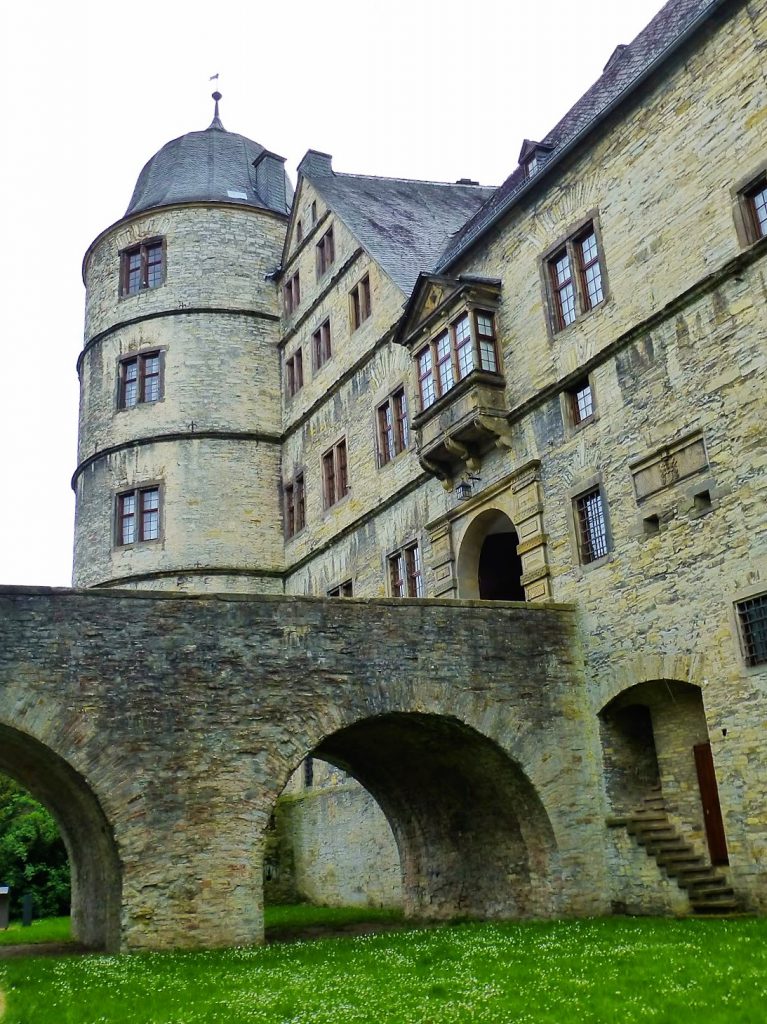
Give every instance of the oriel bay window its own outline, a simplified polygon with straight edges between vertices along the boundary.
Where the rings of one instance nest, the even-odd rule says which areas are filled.
[[[161,355],[159,351],[140,353],[134,357],[122,360],[119,366],[119,391],[118,404],[121,409],[134,408],[137,404],[157,402],[162,396]]]
[[[117,534],[116,541],[118,546],[130,545],[135,543],[160,539],[160,490],[157,485],[120,493],[117,499]]]
[[[383,465],[390,461],[407,448],[409,441],[409,429],[406,397],[404,388],[398,388],[377,410],[378,443],[379,465]]]
[[[487,311],[473,310],[463,313],[449,324],[448,328],[434,338],[416,353],[416,360],[422,409],[426,409],[475,369],[480,369],[494,373],[498,373],[498,357],[493,314]]]
[[[152,239],[129,248],[121,252],[120,277],[120,293],[124,296],[160,286],[164,280],[164,243],[162,238]]]

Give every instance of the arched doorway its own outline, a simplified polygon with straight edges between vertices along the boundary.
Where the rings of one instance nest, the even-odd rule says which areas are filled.
[[[50,749],[27,734],[0,723],[0,771],[20,784],[51,813],[59,829],[69,857],[71,876],[72,935],[89,948],[118,951],[120,943],[121,874],[118,856],[110,827],[96,797],[81,775]]]
[[[522,583],[522,561],[517,551],[519,539],[513,524],[509,517],[500,509],[488,509],[475,518],[467,529],[462,540],[458,558],[459,597],[465,599],[525,601],[525,592]]]
[[[327,736],[311,754],[351,775],[372,795],[389,822],[399,853],[404,911],[409,917],[448,918],[463,915],[485,918],[507,918],[550,915],[555,912],[550,884],[556,847],[550,822],[536,791],[519,766],[496,743],[454,718],[429,714],[393,713],[366,719]]]

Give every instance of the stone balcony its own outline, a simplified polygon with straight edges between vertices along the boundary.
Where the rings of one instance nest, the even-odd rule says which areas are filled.
[[[470,471],[478,471],[483,453],[494,445],[512,448],[507,417],[504,375],[483,370],[476,369],[425,410],[418,414],[413,421],[416,437],[419,461],[424,469],[436,476],[447,485],[463,467]]]

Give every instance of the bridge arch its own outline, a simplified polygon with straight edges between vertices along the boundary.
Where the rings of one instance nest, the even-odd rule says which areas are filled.
[[[97,798],[84,778],[50,748],[25,732],[0,723],[0,772],[12,778],[48,809],[56,822],[68,853],[71,873],[72,930],[74,938],[91,948],[117,952],[120,944],[121,868],[111,828]]]
[[[463,915],[490,918],[549,916],[552,912],[552,880],[556,850],[553,829],[538,794],[523,770],[497,743],[456,718],[437,714],[390,712],[358,720],[327,735],[310,753],[355,777],[375,799],[390,824],[399,851],[404,909],[410,917],[447,918]]]

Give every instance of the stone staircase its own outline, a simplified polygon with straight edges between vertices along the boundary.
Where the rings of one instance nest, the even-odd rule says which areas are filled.
[[[608,824],[614,827],[623,826],[648,855],[654,858],[660,868],[686,892],[694,915],[736,914],[742,911],[740,903],[724,875],[696,851],[669,819],[664,798],[659,784],[647,793],[640,805],[625,815],[608,818]]]

